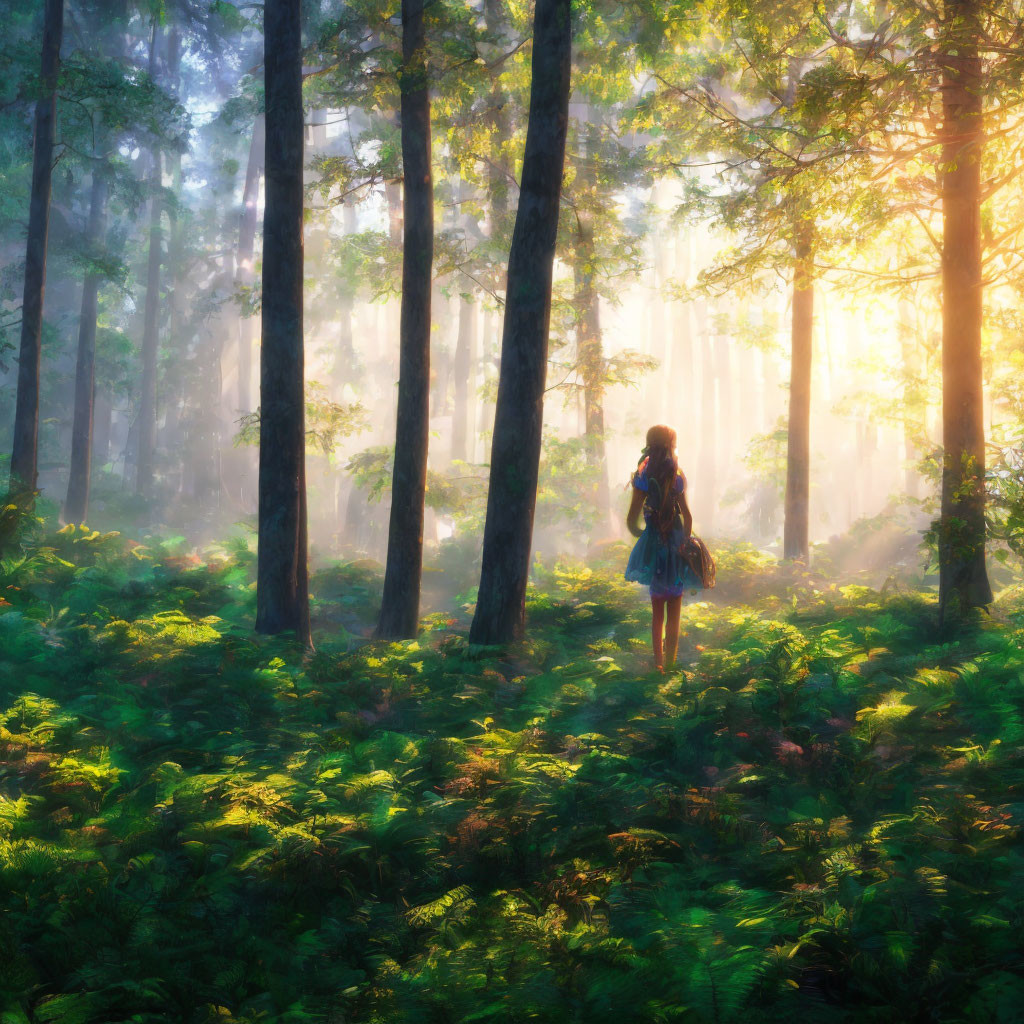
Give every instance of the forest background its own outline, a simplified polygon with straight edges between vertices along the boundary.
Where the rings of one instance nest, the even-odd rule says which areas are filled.
[[[1017,3],[628,0],[270,2],[0,1],[0,457],[12,487],[0,517],[0,908],[0,1013],[5,1021],[735,1020],[1010,1020],[1024,993],[1019,795],[1024,706],[1019,557],[1024,549],[1020,309],[1022,7]],[[643,598],[621,582],[628,484],[647,426],[673,424],[697,526],[719,557],[720,587],[684,611],[681,665],[666,678],[646,673]]]
[[[664,420],[677,428],[699,533],[747,539],[770,549],[782,539],[791,338],[793,209],[803,201],[816,222],[815,357],[810,381],[810,541],[823,542],[884,511],[910,536],[932,518],[941,440],[941,318],[935,166],[940,154],[919,144],[919,128],[936,115],[906,81],[870,81],[905,76],[922,25],[898,25],[892,14],[754,5],[747,8],[611,9],[580,13],[556,268],[536,548],[551,555],[622,535],[626,485],[647,425]],[[112,31],[103,11],[73,8],[62,65],[41,377],[39,469],[42,494],[64,508],[71,460],[76,360],[85,279],[96,293],[96,376],[89,521],[97,526],[155,526],[203,543],[255,519],[262,188],[262,38],[257,14],[227,5],[124,7]],[[383,561],[386,547],[397,376],[403,214],[397,105],[401,26],[390,7],[305,5],[305,276],[310,534],[314,559],[361,554]],[[500,344],[503,291],[529,85],[530,10],[445,5],[429,28],[436,238],[431,329],[428,549],[445,540],[470,560],[481,530]],[[990,442],[1009,446],[1018,435],[1015,192],[1013,124],[1000,122],[986,157],[992,166],[986,216],[985,427]],[[38,14],[17,5],[6,59],[5,298],[0,430],[13,429],[25,221],[31,174],[31,98],[38,85]],[[1008,67],[993,85],[1012,118]],[[101,200],[91,184],[98,166],[109,176]]]

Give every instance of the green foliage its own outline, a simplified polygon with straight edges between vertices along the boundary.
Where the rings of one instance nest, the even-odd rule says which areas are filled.
[[[317,381],[306,382],[305,418],[307,450],[327,455],[333,452],[341,440],[368,428],[367,410],[361,403],[342,404],[328,399],[326,387]],[[254,412],[245,414],[238,420],[239,428],[234,439],[235,446],[249,445],[258,446],[260,435],[260,408]]]
[[[952,643],[936,644],[932,600],[784,575],[748,546],[717,550],[721,576],[747,603],[689,605],[683,610],[681,668],[668,676],[646,674],[648,616],[642,596],[613,570],[564,563],[539,571],[529,597],[530,640],[499,655],[480,655],[466,645],[467,609],[429,617],[417,642],[368,642],[381,581],[356,563],[318,571],[311,581],[317,653],[251,633],[253,556],[242,539],[198,556],[174,538],[138,544],[112,533],[70,527],[20,544],[0,566],[0,1012],[9,1020],[425,1021],[826,1021],[1011,1019],[1021,991],[1017,936],[1024,913],[1020,786],[1024,781],[1024,621],[1011,605]]]

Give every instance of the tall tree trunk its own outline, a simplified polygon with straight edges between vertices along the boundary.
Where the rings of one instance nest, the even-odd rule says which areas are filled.
[[[52,171],[56,123],[56,89],[63,29],[64,0],[46,0],[41,58],[41,78],[44,91],[37,102],[35,113],[32,182],[27,240],[16,408],[10,474],[10,491],[34,492],[37,484],[38,460],[39,390],[41,355],[41,338]]]
[[[110,448],[113,425],[113,409],[110,397],[101,392],[95,399],[93,438],[94,443],[92,456],[92,460],[102,466],[106,464],[110,454]]]
[[[477,308],[470,295],[463,293],[460,297],[458,320],[458,332],[453,365],[453,405],[451,447],[451,457],[453,461],[469,462],[468,442],[469,394],[473,352],[475,345]]]
[[[595,284],[593,227],[588,218],[581,215],[577,235],[577,248],[574,272],[574,305],[576,310],[577,356],[583,387],[586,449],[590,469],[595,475],[594,501],[599,513],[594,529],[604,533],[611,528],[610,506],[611,502],[608,482],[604,430],[605,363],[601,333],[599,296]]]
[[[68,523],[80,524],[86,521],[88,510],[92,451],[95,386],[95,351],[99,289],[103,278],[94,270],[87,274],[83,286],[78,342],[70,469],[64,516]],[[103,244],[107,195],[106,168],[97,161],[93,171],[87,240],[91,250],[98,251]]]
[[[697,302],[697,314],[699,334],[701,338],[701,407],[699,479],[695,493],[700,498],[695,503],[699,517],[701,530],[706,533],[712,532],[716,525],[718,482],[718,467],[717,457],[720,414],[716,384],[714,354],[716,345],[713,318],[709,313],[707,301],[702,299]]]
[[[162,161],[160,149],[154,146],[152,154],[152,171],[147,279],[142,348],[142,364],[137,435],[136,494],[149,496],[152,486],[156,412],[156,379],[159,343],[159,313],[162,252],[161,207],[159,191],[162,187]],[[154,81],[157,74],[157,59],[158,23],[154,17],[149,54],[149,73]]]
[[[342,387],[346,381],[356,382],[361,374],[357,367],[353,330],[353,320],[355,297],[347,284],[338,299],[339,330],[338,350],[334,366],[334,379],[337,387]],[[357,225],[355,204],[347,202],[343,206],[343,215],[342,220],[344,237],[348,237],[356,233]]]
[[[262,320],[257,592],[256,630],[267,634],[293,629],[300,640],[309,643],[309,625],[305,466],[303,302],[303,122],[301,55],[301,0],[268,0],[265,10],[266,201],[263,234]]]
[[[728,485],[736,434],[736,415],[733,405],[733,380],[732,337],[727,331],[719,334],[714,354],[715,362],[715,375],[718,393],[718,420],[719,424],[718,439],[719,444],[717,462],[721,489],[724,491]]]
[[[980,32],[978,0],[951,0],[951,38],[941,59],[943,108],[942,153],[943,254],[942,259],[943,303],[942,367],[943,371],[943,475],[939,530],[940,614],[990,603],[993,597],[985,566],[985,464],[981,340],[983,309],[981,214],[981,169],[984,134],[982,103],[982,61],[977,49]]]
[[[574,305],[576,313],[577,355],[578,370],[583,386],[584,410],[584,434],[589,468],[596,478],[592,499],[598,512],[594,531],[600,535],[611,529],[611,502],[608,482],[604,430],[605,363],[600,322],[600,298],[595,284],[596,270],[593,217],[588,207],[595,180],[594,157],[591,133],[596,130],[590,124],[591,108],[586,104],[582,107],[585,123],[581,128],[586,134],[577,171],[577,179],[584,195],[577,209],[576,249],[574,261]]]
[[[785,559],[809,560],[809,498],[810,420],[814,284],[813,275],[813,227],[809,224],[800,224],[796,236],[792,310],[791,357],[783,553]]]
[[[912,306],[908,298],[900,298],[899,303],[899,335],[903,376],[902,391],[902,428],[904,447],[904,480],[906,494],[917,499],[919,488],[919,477],[916,470],[915,419],[917,412],[919,390],[917,382],[920,373],[915,326],[912,317]],[[927,410],[920,410],[925,418]]]
[[[156,189],[161,188],[161,156],[158,150],[153,151],[153,195],[150,201],[150,216],[146,298],[144,309],[144,324],[141,356],[142,362],[137,438],[136,481],[136,494],[149,495],[152,487],[156,412],[156,382],[159,340],[159,314],[162,249],[161,205]]]
[[[400,330],[400,365],[395,450],[387,557],[381,609],[376,636],[394,639],[415,637],[418,628],[429,424],[431,274],[433,257],[433,188],[430,157],[430,112],[423,13],[425,0],[402,0],[403,64],[401,75],[401,132],[404,188],[403,261]]]
[[[237,254],[236,287],[251,289],[255,279],[254,267],[255,240],[258,221],[258,197],[260,181],[263,172],[265,140],[264,116],[260,113],[255,120],[251,140],[243,192],[243,207],[239,222],[239,236]],[[239,316],[238,333],[238,370],[237,395],[238,411],[243,414],[251,411],[252,348],[255,335],[255,316]]]
[[[491,467],[478,599],[470,633],[471,642],[488,644],[505,643],[523,635],[525,624],[525,601],[541,447],[553,266],[564,160],[571,67],[571,0],[536,0],[530,105],[520,193],[509,260],[499,383],[491,455]]]

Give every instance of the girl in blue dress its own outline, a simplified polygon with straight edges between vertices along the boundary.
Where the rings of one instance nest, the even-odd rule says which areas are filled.
[[[703,583],[692,570],[683,553],[692,533],[692,516],[687,504],[685,475],[679,470],[675,453],[676,433],[666,425],[650,427],[638,467],[632,478],[633,494],[627,517],[627,528],[638,539],[630,555],[625,572],[625,579],[649,585],[652,609],[652,638],[655,666],[659,672],[673,665],[677,653],[682,596],[685,591],[703,589]],[[641,531],[637,522],[642,509],[646,527]]]

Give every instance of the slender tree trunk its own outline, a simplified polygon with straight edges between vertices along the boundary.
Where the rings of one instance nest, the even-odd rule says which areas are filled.
[[[356,363],[357,357],[355,349],[353,330],[354,295],[347,287],[339,297],[338,303],[339,321],[339,338],[338,355],[335,361],[335,381],[338,386],[342,386],[346,380],[355,382],[360,375]],[[343,230],[346,237],[354,235],[357,227],[355,206],[351,203],[345,203],[343,207]]]
[[[92,450],[95,385],[95,351],[99,289],[102,281],[101,274],[91,270],[84,279],[79,329],[69,481],[64,513],[65,522],[79,524],[85,522],[88,511]],[[103,243],[107,195],[106,169],[97,162],[93,171],[87,239],[90,249],[99,250]]]
[[[610,503],[604,431],[605,363],[600,322],[599,296],[595,285],[593,228],[586,216],[581,216],[577,236],[577,250],[574,270],[575,282],[574,306],[576,310],[577,356],[583,387],[585,436],[590,467],[596,478],[593,499],[600,514],[594,528],[604,532],[611,528]]]
[[[37,484],[38,462],[39,389],[41,355],[41,338],[52,171],[56,124],[56,89],[63,29],[64,0],[46,0],[41,55],[41,75],[44,91],[37,102],[35,116],[32,182],[27,240],[16,408],[10,474],[10,491],[35,492]]]
[[[732,339],[728,333],[722,333],[718,337],[715,353],[715,374],[718,392],[718,416],[719,428],[718,435],[719,445],[717,463],[723,492],[728,486],[736,429],[736,412],[733,406],[733,378]]]
[[[939,531],[940,615],[990,603],[993,597],[985,566],[985,464],[981,341],[983,310],[981,215],[981,168],[984,137],[982,102],[982,60],[978,53],[979,21],[978,0],[952,0],[950,13],[954,35],[941,59],[943,69],[942,190],[943,214],[943,335],[942,340],[944,461]]]
[[[468,400],[473,350],[475,344],[477,308],[470,295],[462,294],[460,298],[458,320],[458,332],[453,365],[453,402],[451,459],[464,462],[469,460],[468,441],[469,404]]]
[[[595,282],[596,275],[593,218],[589,205],[596,178],[592,140],[591,107],[583,104],[582,111],[586,134],[577,169],[577,177],[581,198],[577,211],[576,248],[574,262],[574,305],[576,313],[577,355],[578,370],[583,386],[584,410],[584,433],[589,468],[596,478],[592,499],[599,513],[595,525],[595,533],[604,534],[611,529],[611,502],[608,483],[604,429],[605,364],[600,321],[600,298]]]
[[[519,201],[509,259],[501,363],[492,448],[481,578],[470,638],[474,643],[505,643],[523,635],[525,624],[525,603],[541,445],[553,268],[565,150],[571,65],[571,0],[536,0],[530,106]]]
[[[255,241],[258,220],[258,199],[260,180],[263,172],[265,141],[264,115],[260,114],[256,118],[251,139],[243,195],[243,207],[239,222],[239,235],[237,257],[236,286],[250,290],[255,280],[254,267]],[[238,335],[238,383],[237,395],[238,411],[243,414],[251,411],[252,346],[255,336],[255,316],[239,316]]]
[[[95,405],[93,435],[94,443],[92,457],[92,461],[103,467],[109,458],[111,438],[113,426],[113,409],[109,396],[102,393],[95,396]]]
[[[672,334],[674,378],[673,384],[678,410],[674,413],[679,438],[683,447],[688,448],[692,445],[697,425],[694,400],[682,401],[683,394],[693,396],[695,391],[695,361],[693,327],[693,306],[689,303],[672,303],[673,322]],[[684,282],[689,281],[691,271],[690,240],[688,233],[677,237],[678,269],[679,279]]]
[[[915,466],[916,454],[914,421],[918,411],[918,388],[917,381],[920,371],[916,349],[917,339],[912,316],[912,307],[908,298],[901,298],[899,302],[899,334],[903,375],[902,398],[902,428],[904,447],[904,478],[906,494],[917,499],[919,488],[919,479]]]
[[[376,632],[378,638],[414,638],[418,628],[429,424],[431,274],[433,257],[433,188],[430,157],[430,114],[424,19],[424,0],[402,0],[403,62],[401,77],[401,129],[404,187],[403,265],[400,334],[400,367],[395,452],[387,557],[380,617]]]
[[[161,204],[158,196],[155,192],[150,201],[150,217],[147,280],[142,347],[142,365],[137,437],[136,494],[149,495],[152,487],[156,410],[156,381],[159,341],[159,313],[162,248]],[[154,190],[161,186],[161,157],[159,151],[153,151],[154,174],[153,179]]]
[[[305,466],[303,310],[303,124],[301,61],[301,0],[268,0],[265,10],[266,201],[263,231],[261,393],[256,630],[267,634],[294,629],[299,640],[309,643],[309,625]]]
[[[811,383],[814,287],[813,274],[813,228],[808,224],[799,226],[796,241],[792,310],[791,360],[783,554],[785,558],[809,562],[809,491]]]
[[[713,320],[709,313],[706,300],[698,300],[698,320],[702,346],[701,355],[701,425],[699,433],[700,443],[700,478],[694,493],[701,498],[695,503],[700,515],[700,529],[706,533],[712,532],[716,525],[718,482],[718,464],[717,459],[720,412],[716,383],[714,354],[716,345]]]

